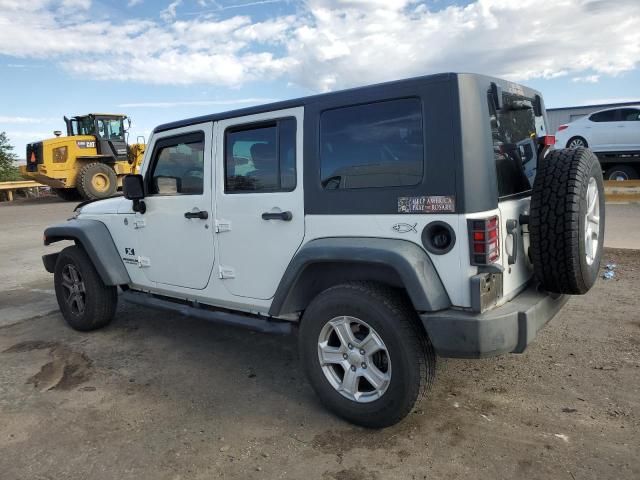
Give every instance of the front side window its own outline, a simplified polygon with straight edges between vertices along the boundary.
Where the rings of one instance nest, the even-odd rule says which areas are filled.
[[[418,185],[423,179],[424,153],[422,107],[419,99],[409,98],[341,108],[326,111],[321,114],[320,131],[321,181],[324,190],[405,186]]]
[[[640,111],[639,109],[629,108],[623,108],[625,109],[621,109],[621,121],[640,121]]]
[[[503,108],[497,110],[490,90],[488,96],[490,121],[499,197],[505,197],[529,191],[533,184],[537,167],[536,128],[536,119],[532,99],[508,93],[503,93]]]
[[[203,193],[204,173],[204,135],[201,131],[184,136],[160,139],[156,145],[153,157],[153,167],[148,184],[149,194],[170,195],[194,195]]]
[[[249,126],[233,127],[226,130],[225,135],[225,193],[232,193],[269,192],[292,191],[296,186],[296,121],[292,118],[278,120]]]
[[[618,121],[618,114],[619,110],[608,110],[592,114],[589,119],[594,122],[613,122]]]
[[[80,117],[72,121],[72,125],[76,124],[75,125],[74,134],[83,135],[95,135],[95,128],[94,121],[92,117]]]

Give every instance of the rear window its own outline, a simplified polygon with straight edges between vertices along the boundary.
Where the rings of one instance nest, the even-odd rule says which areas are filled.
[[[324,111],[321,116],[320,136],[321,152],[321,181],[325,190],[371,188],[416,185],[422,181],[424,158],[422,111],[421,100],[413,98],[408,98],[347,107]]]
[[[596,122],[613,122],[617,121],[618,117],[618,110],[608,110],[593,114],[589,117],[591,121]]]
[[[530,191],[535,177],[537,165],[536,133],[538,124],[543,121],[543,117],[536,118],[534,111],[533,99],[507,93],[503,93],[504,107],[497,111],[490,91],[488,97],[491,129],[498,184],[499,197],[505,197]]]

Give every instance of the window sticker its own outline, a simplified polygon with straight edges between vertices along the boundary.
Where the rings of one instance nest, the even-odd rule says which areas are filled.
[[[455,196],[416,196],[414,197],[398,197],[398,213],[451,213],[455,212]]]

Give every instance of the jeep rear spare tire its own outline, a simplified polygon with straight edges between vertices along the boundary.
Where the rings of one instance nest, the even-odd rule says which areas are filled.
[[[597,278],[602,254],[604,237],[605,203],[602,170],[596,156],[587,148],[552,150],[538,165],[531,199],[530,222],[530,240],[531,256],[536,276],[546,290],[550,292],[568,294],[585,294],[593,285]]]

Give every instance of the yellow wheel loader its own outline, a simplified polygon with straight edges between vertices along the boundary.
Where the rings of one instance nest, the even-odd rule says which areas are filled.
[[[114,195],[121,185],[124,175],[137,172],[142,161],[145,146],[144,141],[128,146],[125,122],[130,126],[130,121],[126,115],[94,113],[65,119],[67,136],[62,136],[60,131],[53,132],[56,137],[28,144],[26,152],[26,165],[20,166],[21,176],[49,186],[63,199],[68,200],[107,198]]]

